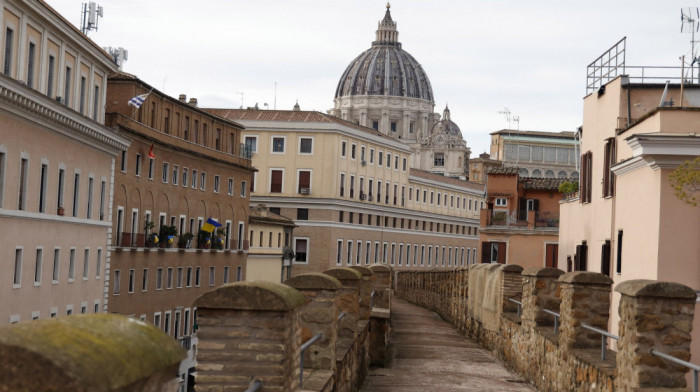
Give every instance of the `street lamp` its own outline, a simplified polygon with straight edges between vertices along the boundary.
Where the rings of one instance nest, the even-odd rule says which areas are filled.
[[[292,261],[295,257],[294,253],[290,247],[284,247],[282,257],[281,280],[283,282],[291,277]],[[286,274],[284,273],[286,268]],[[286,280],[285,278],[286,275]]]

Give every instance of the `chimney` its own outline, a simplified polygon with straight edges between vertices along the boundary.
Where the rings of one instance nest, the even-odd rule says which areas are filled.
[[[186,94],[180,94],[179,97],[179,101],[184,103],[185,102],[187,101],[186,96]]]
[[[190,105],[194,107],[197,107],[198,106],[197,103],[197,98],[190,98],[189,102],[189,106]]]

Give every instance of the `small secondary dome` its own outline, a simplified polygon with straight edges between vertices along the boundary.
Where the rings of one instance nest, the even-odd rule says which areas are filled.
[[[335,98],[358,95],[379,95],[418,98],[434,103],[432,88],[427,75],[418,62],[407,52],[401,48],[401,44],[398,40],[398,32],[396,28],[396,24],[391,17],[389,3],[383,20],[379,22],[378,28],[376,32],[376,40],[372,43],[372,47],[359,55],[351,62],[344,72],[337,86]]]
[[[455,136],[462,136],[461,132],[457,124],[452,121],[450,117],[450,112],[447,104],[443,112],[443,118],[438,122],[434,125],[432,133],[434,134],[439,133],[444,133]]]

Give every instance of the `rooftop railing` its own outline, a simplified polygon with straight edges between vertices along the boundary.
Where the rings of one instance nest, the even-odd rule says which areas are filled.
[[[650,353],[661,358],[669,361],[675,364],[689,368],[693,371],[693,392],[698,392],[698,372],[700,372],[700,366],[691,363],[677,358],[673,356],[667,354],[656,350],[651,348]]]
[[[300,351],[300,368],[299,383],[300,388],[303,387],[304,362],[304,354],[307,348],[308,348],[323,337],[323,333],[318,333],[302,345]],[[341,314],[344,315],[344,312]]]

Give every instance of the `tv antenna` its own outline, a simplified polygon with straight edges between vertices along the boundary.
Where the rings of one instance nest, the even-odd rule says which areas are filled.
[[[512,128],[511,127],[511,113],[510,111],[506,106],[503,111],[500,111],[497,113],[502,114],[503,114],[508,124],[508,129]]]
[[[692,81],[694,77],[694,66],[696,62],[700,68],[700,59],[696,55],[695,46],[696,42],[694,34],[700,30],[700,12],[698,7],[688,7],[687,11],[681,8],[681,33],[684,33],[684,28],[691,33],[691,54],[692,62],[690,68]],[[699,72],[699,78],[700,76],[700,70]]]
[[[241,104],[240,109],[244,109],[243,103],[244,93],[245,92],[237,92],[235,93],[241,96]]]
[[[98,18],[103,17],[103,7],[98,5],[94,2],[91,2],[82,4],[81,23],[81,32],[86,35],[92,30],[98,31]]]

